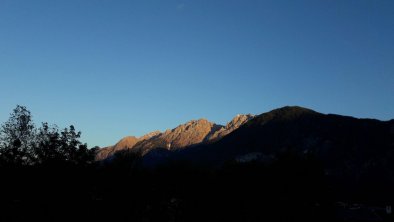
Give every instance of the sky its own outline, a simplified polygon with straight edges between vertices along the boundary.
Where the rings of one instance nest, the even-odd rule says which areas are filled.
[[[82,140],[88,143],[89,147],[110,145],[127,135],[140,136],[151,131],[173,128],[192,119],[204,118],[223,125],[238,113],[260,114],[285,105],[297,105],[307,107],[323,113],[334,113],[362,118],[372,118],[387,120],[394,118],[394,1],[356,0],[287,1],[211,0],[124,0],[0,0],[0,123],[5,122],[17,104],[24,105],[30,110],[37,125],[42,122],[54,123],[61,127],[72,125],[82,132]]]

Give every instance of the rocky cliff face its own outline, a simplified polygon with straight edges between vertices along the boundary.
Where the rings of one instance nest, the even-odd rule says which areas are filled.
[[[144,154],[150,150],[156,148],[165,148],[169,150],[174,150],[179,149],[193,145],[201,143],[210,135],[219,130],[222,126],[212,123],[205,119],[201,119],[197,120],[193,120],[179,126],[171,130],[167,130],[161,134],[156,137],[146,140],[137,143],[133,149]]]
[[[156,131],[149,133],[141,137],[137,138],[133,136],[128,136],[123,138],[117,143],[113,146],[106,147],[102,148],[97,152],[96,156],[96,160],[103,160],[115,154],[115,153],[119,151],[133,148],[138,142],[146,140],[156,136],[160,134],[160,131]]]
[[[156,131],[145,135],[139,138],[133,137],[126,137],[113,146],[103,148],[98,151],[96,158],[96,160],[103,160],[114,154],[118,151],[128,149],[132,150],[133,152],[137,152],[143,155],[155,148],[164,148],[168,150],[175,150],[203,143],[208,143],[220,140],[220,139],[238,128],[254,117],[253,115],[249,114],[245,115],[238,115],[225,125],[227,126],[218,125],[209,121],[206,119],[192,120],[173,129],[166,130],[165,132]]]
[[[244,114],[238,114],[237,116],[233,118],[230,122],[225,125],[227,126],[222,127],[207,138],[208,141],[211,142],[217,141],[219,140],[233,131],[237,129],[244,124],[253,118],[254,118],[254,115],[250,114],[242,115]]]

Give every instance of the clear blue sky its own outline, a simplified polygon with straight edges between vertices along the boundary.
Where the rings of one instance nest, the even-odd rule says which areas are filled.
[[[102,0],[0,0],[0,122],[6,121],[16,104],[25,105],[31,110],[37,123],[45,121],[64,127],[73,124],[83,133],[83,139],[91,147],[95,145],[103,146],[113,144],[122,137],[128,135],[139,136],[150,131],[171,128],[189,120],[204,117],[212,121],[223,124],[238,113],[251,113],[258,114],[285,105],[301,105],[325,113],[334,113],[387,120],[394,118],[394,1],[374,0],[271,1],[221,0],[130,1]]]

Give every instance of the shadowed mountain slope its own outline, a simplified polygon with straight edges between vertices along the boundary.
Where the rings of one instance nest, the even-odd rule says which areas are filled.
[[[351,117],[329,114],[322,114],[309,109],[296,107],[284,107],[257,116],[240,127],[216,143],[194,147],[175,154],[176,158],[186,159],[199,164],[218,165],[227,161],[235,161],[246,156],[255,156],[254,160],[267,161],[287,152],[291,152],[300,155],[312,155],[323,162],[327,174],[337,175],[345,175],[357,178],[364,174],[370,173],[372,168],[377,169],[384,169],[385,173],[394,175],[394,121],[382,121],[370,119],[359,119]]]

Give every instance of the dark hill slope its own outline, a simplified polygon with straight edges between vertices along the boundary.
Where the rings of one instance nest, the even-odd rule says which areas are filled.
[[[274,158],[281,153],[292,152],[301,155],[313,155],[324,163],[327,173],[342,174],[348,172],[359,174],[369,167],[379,165],[389,165],[394,151],[394,138],[393,121],[381,121],[370,119],[360,119],[338,115],[324,114],[300,107],[284,107],[255,117],[216,143],[183,150],[176,154],[177,158],[185,158],[194,162],[212,165],[217,165],[230,160],[235,160],[243,155],[256,154],[261,159]]]

